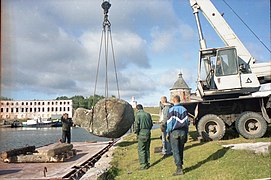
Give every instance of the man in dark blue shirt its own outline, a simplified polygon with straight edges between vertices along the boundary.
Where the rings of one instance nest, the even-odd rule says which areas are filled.
[[[177,171],[173,174],[174,176],[179,175],[183,175],[182,167],[183,163],[183,157],[184,145],[187,141],[187,139],[189,123],[187,110],[180,104],[180,96],[176,95],[173,99],[174,106],[169,109],[169,113],[167,123],[167,133],[169,134],[174,160],[177,167]]]

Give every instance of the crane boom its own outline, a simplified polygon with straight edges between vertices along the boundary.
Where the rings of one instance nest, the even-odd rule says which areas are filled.
[[[197,12],[200,10],[208,21],[219,36],[222,40],[226,46],[231,46],[235,47],[237,51],[237,55],[239,59],[239,64],[241,60],[248,64],[251,68],[252,72],[256,74],[261,83],[266,83],[271,81],[271,75],[270,71],[271,67],[271,62],[260,63],[254,64],[256,61],[255,59],[250,53],[231,28],[219,12],[210,0],[190,0],[190,4],[196,17],[197,24],[199,31],[200,39],[200,43],[201,49],[203,49],[207,48],[206,45],[205,41],[203,37]]]
[[[203,14],[217,33],[223,41],[224,42],[226,46],[235,46],[237,50],[238,56],[247,63],[255,63],[255,59],[250,53],[237,36],[228,24],[215,7],[210,0],[190,0],[191,7],[193,8],[200,9]]]

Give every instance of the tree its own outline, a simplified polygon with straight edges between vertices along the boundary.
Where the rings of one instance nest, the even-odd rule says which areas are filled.
[[[72,100],[73,104],[73,109],[81,108],[90,109],[100,100],[104,98],[104,96],[97,95],[91,96],[85,98],[84,96],[79,95],[75,95],[70,98],[66,96],[61,96],[56,98],[56,100]]]
[[[57,97],[56,100],[68,100],[71,99],[66,96],[59,96],[61,97]]]
[[[1,96],[0,95],[0,100],[14,100],[12,99],[7,97]]]
[[[73,104],[73,108],[76,109],[80,107],[84,107],[82,105],[82,101],[84,101],[84,98],[85,97],[76,95],[70,98],[72,100]]]

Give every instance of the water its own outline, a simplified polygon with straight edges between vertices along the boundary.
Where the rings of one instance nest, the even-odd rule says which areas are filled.
[[[27,145],[32,146],[40,147],[51,143],[56,143],[62,136],[62,129],[61,127],[39,128],[29,128],[24,127],[20,128],[0,128],[0,152],[5,151],[11,149],[23,147]],[[72,134],[71,141],[74,142],[97,141],[107,141],[111,139],[95,136],[91,134],[84,129],[79,127],[72,127],[71,134]],[[154,124],[153,129],[156,129],[160,127],[158,124]],[[129,133],[130,131],[126,132]]]
[[[11,149],[23,147],[27,145],[31,146],[32,145],[33,145],[37,147],[43,146],[47,144],[54,143],[58,142],[62,135],[62,129],[61,127],[41,128],[28,128],[22,127],[24,128],[0,128],[0,152],[3,151]],[[72,142],[98,141],[106,141],[110,140],[108,138],[98,137],[91,134],[84,129],[82,128],[77,127],[73,127],[71,131],[72,136],[71,139]]]

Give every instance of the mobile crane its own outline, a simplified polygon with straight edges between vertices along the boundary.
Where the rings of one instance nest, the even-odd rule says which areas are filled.
[[[246,138],[258,138],[263,136],[267,129],[267,123],[271,123],[271,91],[258,92],[262,84],[271,82],[271,63],[256,63],[255,59],[246,48],[215,7],[210,0],[190,0],[190,4],[192,8],[195,17],[198,30],[200,46],[198,66],[197,88],[196,92],[197,96],[196,100],[184,103],[183,104],[191,115],[199,133],[202,138],[217,140],[222,138],[225,133],[226,127],[234,126],[241,135]],[[201,12],[215,30],[224,43],[226,47],[216,48],[207,48],[203,34],[198,12]]]

